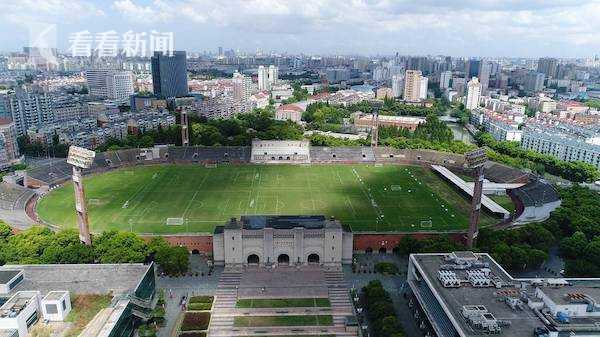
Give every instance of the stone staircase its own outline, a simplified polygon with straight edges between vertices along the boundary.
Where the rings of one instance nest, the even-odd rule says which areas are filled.
[[[231,270],[225,270],[221,275],[218,287],[215,293],[215,299],[213,306],[209,328],[209,336],[225,336],[229,335],[234,323],[234,315],[237,298],[237,288],[239,285],[243,274],[239,271]]]
[[[253,311],[255,315],[272,315],[271,310],[280,311],[282,309],[266,309],[262,310],[250,309],[236,309],[237,295],[237,288],[240,284],[242,277],[243,270],[227,269],[221,274],[220,281],[215,294],[211,320],[208,331],[208,337],[222,337],[229,336],[244,337],[306,335],[311,336],[332,335],[338,337],[357,337],[356,333],[347,332],[345,326],[345,317],[353,315],[353,310],[348,289],[341,269],[334,269],[324,270],[325,284],[328,290],[328,294],[331,305],[331,312],[307,312],[303,314],[331,314],[333,318],[333,326],[263,327],[233,327],[235,314],[246,315]],[[315,307],[314,311],[323,310]],[[291,312],[287,314],[297,314]]]

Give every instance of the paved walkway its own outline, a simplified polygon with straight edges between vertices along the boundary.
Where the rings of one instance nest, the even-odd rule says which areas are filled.
[[[212,275],[208,276],[208,267],[205,259],[198,255],[192,255],[190,258],[190,269],[194,275],[197,271],[199,276],[188,276],[175,278],[165,277],[157,277],[157,288],[165,290],[166,307],[165,320],[166,325],[159,330],[158,337],[171,337],[178,317],[181,312],[180,301],[183,296],[189,297],[199,295],[214,295],[217,288],[218,281],[222,272],[222,267],[215,267]],[[205,276],[200,276],[203,271]]]

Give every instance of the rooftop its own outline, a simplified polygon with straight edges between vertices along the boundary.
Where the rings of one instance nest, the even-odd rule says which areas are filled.
[[[0,284],[6,284],[11,281],[14,277],[18,275],[20,271],[18,270],[4,270],[0,269]]]
[[[33,290],[41,292],[42,296],[56,290],[67,291],[78,294],[104,294],[111,293],[115,295],[124,293],[134,290],[151,265],[137,264],[57,264],[55,265],[5,265],[0,268],[0,275],[7,271],[14,272],[23,271],[24,280],[10,291],[14,293],[24,290],[29,291]]]
[[[248,215],[246,216],[242,216],[239,221],[234,219],[225,227],[230,228],[241,228],[249,230],[260,230],[265,228],[282,229],[292,229],[295,227],[302,227],[308,229],[321,229],[325,227],[329,221],[326,220],[325,216],[319,215],[314,216],[292,215],[273,216],[265,215]]]
[[[597,329],[600,322],[600,316],[595,316],[597,308],[593,308],[591,312],[579,313],[580,317],[571,317],[571,325],[559,323],[557,318],[553,316],[541,293],[556,303],[562,305],[582,304],[566,296],[572,294],[571,298],[580,299],[579,294],[585,294],[594,301],[600,300],[600,279],[514,279],[494,260],[487,254],[474,254],[470,252],[455,254],[413,254],[410,259],[417,272],[409,274],[409,284],[427,314],[442,336],[451,336],[453,329],[459,332],[459,336],[479,336],[490,331],[484,330],[491,325],[495,332],[505,336],[525,337],[532,336],[536,328],[547,328],[569,333],[581,329]],[[570,316],[577,316],[572,310]]]

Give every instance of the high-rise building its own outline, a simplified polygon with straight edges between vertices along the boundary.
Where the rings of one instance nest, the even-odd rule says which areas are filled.
[[[481,89],[482,91],[481,85],[477,77],[473,77],[467,84],[467,95],[466,99],[465,108],[471,110],[477,108],[479,105],[479,99],[481,95]]]
[[[275,65],[270,65],[268,71],[268,77],[269,85],[272,86],[272,85],[277,83],[278,81],[278,67],[274,66]]]
[[[130,71],[117,70],[111,69],[90,69],[86,71],[86,79],[90,94],[99,97],[122,102],[129,100],[129,97],[134,93],[133,80],[133,73]]]
[[[441,73],[440,78],[440,89],[443,90],[447,89],[450,87],[450,83],[452,76],[452,72],[450,71],[445,71]]]
[[[545,74],[546,77],[550,77],[555,78],[557,77],[558,67],[558,60],[554,58],[540,58],[538,61],[537,68],[537,72]]]
[[[478,78],[481,84],[482,89],[482,93],[486,93],[489,86],[489,82],[492,66],[490,62],[485,61],[481,61],[480,66],[479,72],[479,76]]]
[[[258,67],[258,87],[259,91],[262,91],[269,90],[270,86],[269,87],[268,69],[261,65],[261,66]]]
[[[524,84],[525,91],[533,93],[533,92],[537,92],[542,90],[544,86],[545,75],[546,74],[538,72],[532,71],[527,74],[525,81],[525,86]]]
[[[475,59],[471,59],[467,61],[466,65],[465,78],[470,78],[477,77],[479,76],[480,60]]]
[[[17,141],[17,133],[16,129],[15,124],[8,119],[0,119],[0,169],[3,169],[13,165],[19,163],[21,159],[20,156]]]
[[[394,97],[396,98],[401,97],[403,92],[404,86],[404,77],[401,75],[394,75],[392,78],[392,92]]]
[[[404,93],[404,100],[410,102],[416,102],[420,101],[421,79],[422,75],[421,71],[417,70],[407,70],[405,74]]]
[[[152,69],[153,90],[155,95],[162,98],[167,98],[182,97],[188,95],[186,56],[186,51],[173,51],[171,55],[156,51],[155,52],[151,59]]]
[[[14,122],[17,134],[19,136],[25,135],[29,126],[38,126],[53,122],[54,120],[54,111],[51,105],[51,98],[46,94],[36,94],[20,89],[18,89],[16,93],[8,95],[8,106],[10,110],[12,121]]]
[[[420,99],[427,99],[428,87],[428,78],[426,77],[421,77],[420,81],[419,96]]]

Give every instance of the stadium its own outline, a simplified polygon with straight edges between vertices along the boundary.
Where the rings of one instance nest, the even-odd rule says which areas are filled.
[[[461,155],[425,150],[404,150],[382,147],[311,147],[307,141],[255,141],[251,147],[180,147],[158,146],[147,149],[132,149],[98,153],[91,168],[86,170],[85,184],[91,231],[95,233],[110,229],[126,230],[145,235],[163,235],[173,243],[187,246],[192,251],[210,251],[214,229],[231,219],[247,215],[321,215],[338,220],[355,234],[355,249],[365,250],[384,245],[391,250],[403,235],[427,236],[445,232],[461,239],[468,226],[472,182],[468,181],[469,173],[463,169],[464,159]],[[522,172],[499,164],[487,162],[484,192],[481,226],[508,226],[544,220],[560,202],[553,187]],[[71,168],[64,160],[55,160],[27,171],[19,183],[1,204],[14,213],[24,212],[30,220],[56,228],[71,228],[76,226],[72,184],[69,183]]]

